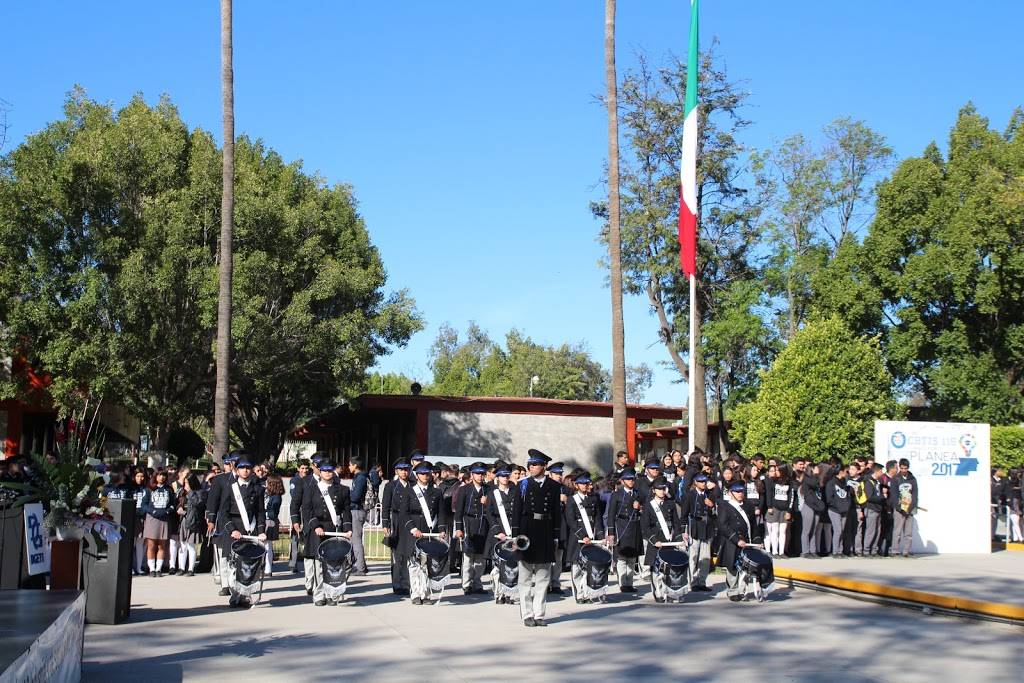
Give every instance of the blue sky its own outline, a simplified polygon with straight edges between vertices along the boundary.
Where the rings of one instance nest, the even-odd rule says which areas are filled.
[[[603,88],[603,2],[578,0],[476,1],[321,2],[235,2],[236,129],[264,139],[287,159],[300,159],[328,181],[352,183],[371,234],[388,267],[390,288],[409,287],[429,325],[405,348],[380,361],[381,368],[427,379],[427,349],[444,321],[462,329],[473,319],[498,338],[515,326],[542,343],[586,342],[597,359],[610,366],[610,298],[597,263],[602,253],[587,203],[600,197],[599,179],[607,148],[605,111],[593,99]],[[732,78],[744,80],[751,94],[746,116],[755,122],[743,141],[761,148],[797,131],[813,137],[833,118],[848,115],[861,119],[886,136],[900,158],[918,154],[930,140],[944,141],[958,109],[969,99],[1001,130],[1015,106],[1024,104],[1023,3],[1012,1],[977,3],[920,0],[847,2],[704,0],[701,19],[703,46],[713,38]],[[0,28],[7,64],[0,76],[0,97],[11,105],[7,149],[60,115],[64,94],[77,82],[94,98],[122,104],[139,91],[150,101],[169,93],[187,123],[220,133],[218,2],[10,3]],[[620,0],[618,16],[619,69],[629,68],[638,49],[658,59],[670,52],[685,54],[689,6],[685,0]],[[644,300],[626,300],[626,362],[648,362],[656,373],[646,401],[683,405],[687,391],[660,362],[666,359]]]

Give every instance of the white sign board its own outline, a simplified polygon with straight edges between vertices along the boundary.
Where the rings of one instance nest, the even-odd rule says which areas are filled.
[[[915,517],[912,551],[916,553],[991,553],[990,501],[990,426],[985,424],[878,421],[875,425],[875,459],[879,463],[906,458],[919,486],[919,510]]]
[[[26,555],[29,575],[35,575],[50,572],[50,549],[47,531],[43,525],[44,513],[42,503],[33,503],[24,505],[24,519],[26,546]]]

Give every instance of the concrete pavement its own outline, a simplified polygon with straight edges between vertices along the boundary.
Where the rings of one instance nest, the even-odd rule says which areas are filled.
[[[693,680],[711,678],[766,681],[928,681],[966,677],[978,681],[1019,680],[1018,646],[1021,627],[970,621],[875,605],[809,590],[781,588],[764,604],[732,603],[724,598],[721,574],[714,578],[715,594],[691,594],[684,605],[655,605],[645,585],[639,599],[615,592],[606,605],[581,606],[566,597],[549,603],[549,628],[526,629],[516,607],[498,606],[480,596],[459,596],[435,606],[414,606],[391,595],[385,566],[375,564],[370,576],[354,581],[349,588],[356,604],[315,608],[303,591],[301,578],[290,574],[268,579],[263,604],[251,610],[231,610],[217,594],[209,576],[141,578],[134,583],[131,621],[117,626],[89,625],[86,632],[84,675],[87,681],[146,681],[406,680],[524,679],[529,680]]]

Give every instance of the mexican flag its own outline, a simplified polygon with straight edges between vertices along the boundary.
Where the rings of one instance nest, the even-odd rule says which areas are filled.
[[[698,73],[699,69],[698,28],[699,0],[691,0],[691,14],[686,91],[685,96],[685,113],[680,178],[681,186],[679,220],[680,263],[683,273],[688,277],[696,276],[697,224],[697,197],[696,158],[699,129],[697,99]]]

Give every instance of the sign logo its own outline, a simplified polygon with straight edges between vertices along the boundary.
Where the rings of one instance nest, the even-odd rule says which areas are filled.
[[[906,435],[901,431],[897,431],[892,433],[890,440],[892,447],[899,449],[903,448],[906,445],[907,441]]]

